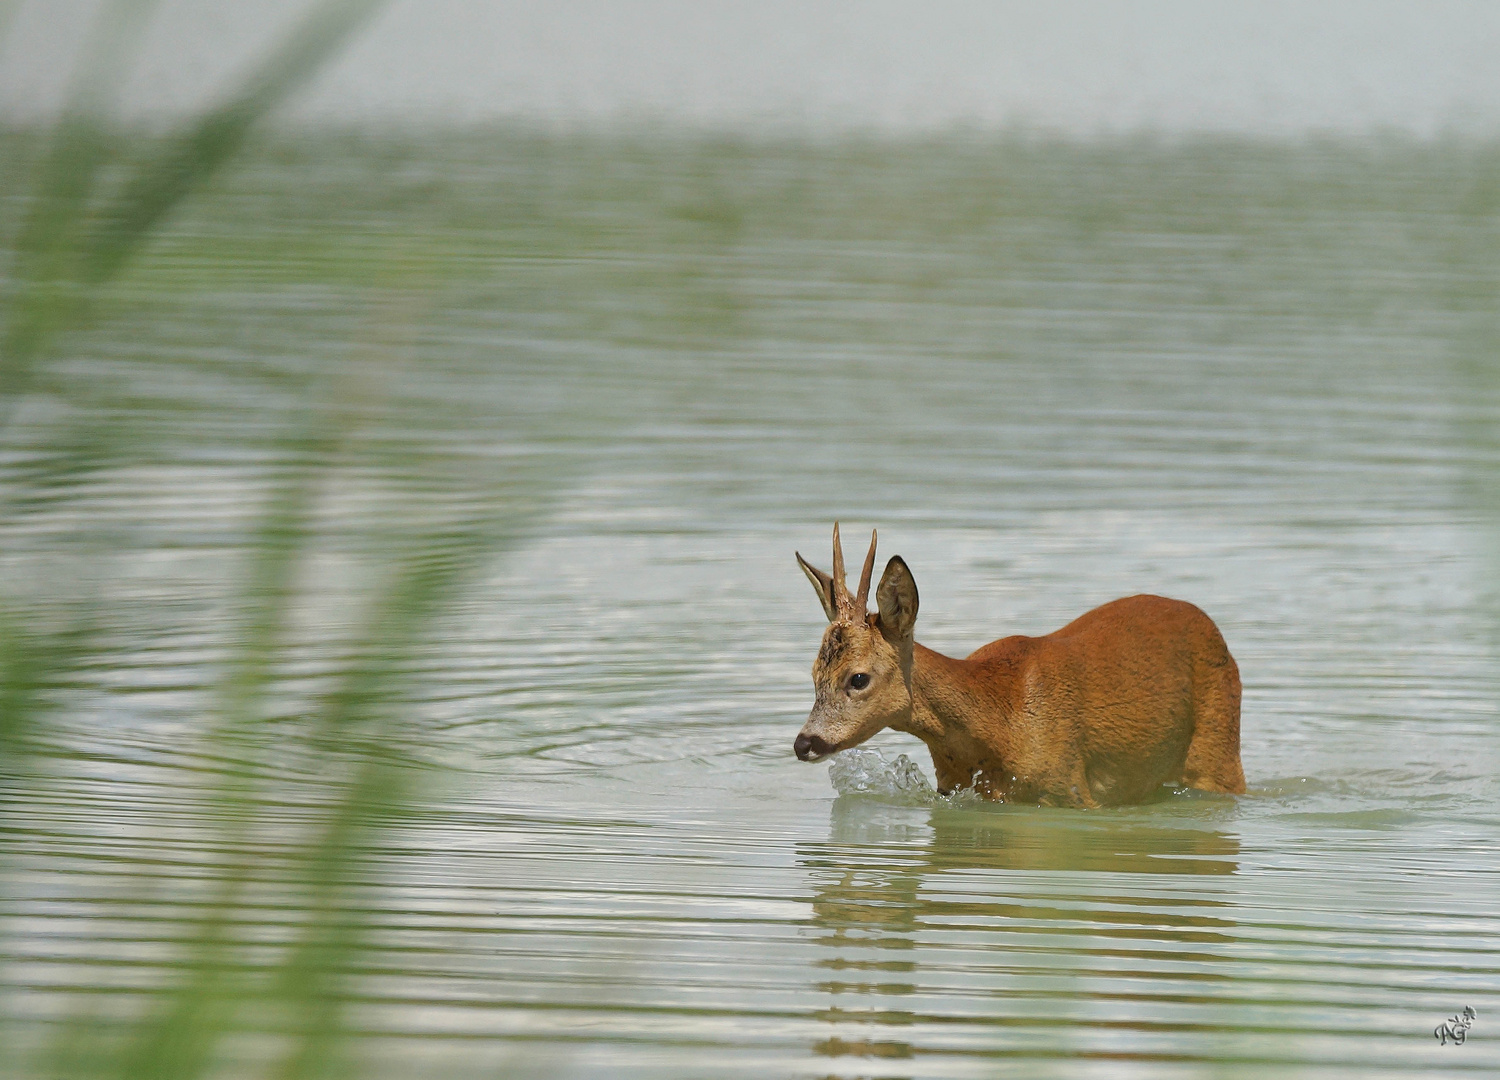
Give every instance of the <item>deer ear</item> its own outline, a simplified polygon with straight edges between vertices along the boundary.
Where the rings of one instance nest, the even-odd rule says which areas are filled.
[[[908,639],[912,634],[919,604],[918,590],[910,570],[898,555],[889,560],[877,589],[877,599],[880,627],[886,636],[898,640]]]
[[[818,570],[809,564],[797,552],[796,557],[799,565],[813,585],[827,617],[831,623],[836,619],[836,610],[833,580],[831,576]]]

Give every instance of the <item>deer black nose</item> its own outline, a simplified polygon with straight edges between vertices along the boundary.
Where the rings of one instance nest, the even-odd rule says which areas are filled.
[[[804,733],[798,735],[794,743],[794,751],[798,758],[805,761],[824,756],[828,754],[831,748],[820,736],[809,736]]]

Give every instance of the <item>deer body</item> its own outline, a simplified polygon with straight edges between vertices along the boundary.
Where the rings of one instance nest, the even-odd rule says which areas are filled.
[[[831,578],[798,559],[819,592],[830,621],[813,671],[817,701],[796,743],[797,756],[809,761],[858,744],[886,727],[916,735],[931,751],[940,791],[947,793],[972,786],[984,797],[1005,801],[1093,807],[1143,801],[1166,782],[1237,795],[1245,790],[1239,752],[1240,683],[1237,667],[1213,621],[1192,604],[1155,596],[1132,596],[1105,604],[1046,637],[1002,637],[963,659],[946,657],[914,642],[917,590],[909,570],[898,556],[889,561],[877,592],[878,613],[864,614],[875,549],[873,536],[857,599],[848,596],[836,526],[834,572]]]

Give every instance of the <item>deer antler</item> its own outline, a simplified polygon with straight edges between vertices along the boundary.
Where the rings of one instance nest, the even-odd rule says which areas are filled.
[[[845,566],[838,525],[835,521],[833,528],[833,558],[832,573],[834,606],[841,616],[848,617],[852,609],[852,601],[846,584]]]
[[[870,584],[874,564],[876,545],[876,533],[872,529],[872,541],[863,566],[857,594],[851,597],[846,582],[844,560],[838,526],[836,522],[833,531],[833,571],[832,575],[834,604],[839,616],[852,622],[863,622],[865,618]]]
[[[877,531],[872,529],[871,543],[863,565],[857,594],[854,602],[857,615],[862,619],[867,609],[867,603],[876,551]]]
[[[866,620],[868,598],[876,550],[876,532],[872,530],[871,544],[863,565],[857,595],[850,596],[845,577],[845,566],[838,526],[836,522],[833,531],[833,575],[826,574],[809,564],[797,553],[796,560],[813,585],[829,622],[842,621],[862,623]]]

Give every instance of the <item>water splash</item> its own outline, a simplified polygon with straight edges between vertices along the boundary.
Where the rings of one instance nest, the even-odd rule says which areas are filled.
[[[872,796],[909,803],[932,804],[940,797],[915,762],[902,753],[890,762],[879,749],[852,748],[833,755],[830,760],[829,777],[839,795]]]

